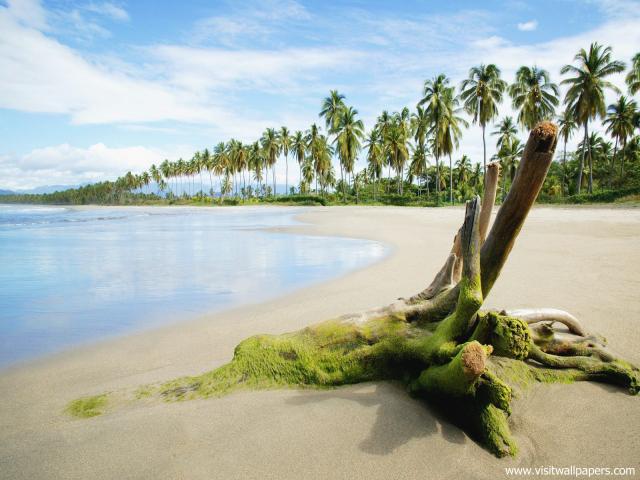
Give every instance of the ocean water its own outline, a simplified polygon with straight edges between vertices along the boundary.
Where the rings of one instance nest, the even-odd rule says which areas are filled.
[[[0,367],[65,349],[75,345],[195,317],[202,314],[252,302],[262,301],[370,264],[385,255],[385,247],[376,242],[344,238],[314,236],[266,231],[268,227],[295,225],[293,217],[301,209],[229,208],[116,207],[92,208],[45,206],[0,205]]]

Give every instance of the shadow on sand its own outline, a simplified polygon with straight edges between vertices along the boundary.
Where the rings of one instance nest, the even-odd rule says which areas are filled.
[[[403,386],[388,382],[381,382],[342,387],[332,390],[317,392],[302,392],[286,401],[293,405],[303,405],[337,399],[352,401],[366,407],[377,407],[376,420],[367,438],[359,444],[360,449],[367,453],[378,455],[388,455],[414,438],[418,438],[434,435],[440,435],[450,443],[463,444],[469,440],[466,434],[459,428],[448,421],[439,409],[423,401],[410,397]]]

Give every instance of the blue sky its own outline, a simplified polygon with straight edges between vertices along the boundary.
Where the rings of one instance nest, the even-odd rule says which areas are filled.
[[[76,1],[0,0],[0,188],[26,188],[46,184],[73,184],[110,178],[129,170],[140,171],[165,158],[190,157],[193,151],[233,137],[246,141],[255,140],[266,127],[286,125],[292,130],[306,128],[317,119],[321,101],[331,88],[337,88],[360,113],[368,129],[380,111],[416,107],[424,80],[444,71],[457,86],[472,65],[493,62],[502,68],[504,78],[510,82],[520,64],[537,65],[549,70],[554,81],[560,82],[559,68],[572,60],[577,50],[595,40],[613,47],[615,57],[627,62],[640,47],[640,2],[635,0],[475,1],[382,1],[308,2],[291,0],[233,1]],[[455,158],[466,152],[475,161],[481,161],[481,130],[473,125],[466,132]],[[501,116],[513,113],[507,101],[501,108]],[[612,80],[622,86],[622,74]],[[277,174],[283,180],[284,166]]]

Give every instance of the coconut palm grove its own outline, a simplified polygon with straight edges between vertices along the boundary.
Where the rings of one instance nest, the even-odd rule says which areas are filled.
[[[560,144],[538,201],[553,203],[574,203],[636,199],[640,193],[640,112],[634,96],[640,91],[640,52],[628,61],[617,59],[611,47],[593,42],[558,72],[549,72],[534,65],[520,67],[513,79],[503,78],[498,64],[474,65],[458,87],[443,73],[425,81],[422,95],[412,111],[408,106],[397,112],[382,111],[374,124],[367,128],[346,96],[333,89],[321,103],[318,120],[305,131],[291,131],[285,126],[268,128],[251,144],[232,139],[195,152],[190,159],[164,159],[143,172],[127,172],[117,179],[48,194],[13,194],[2,196],[3,201],[72,204],[110,204],[185,203],[234,204],[264,202],[301,203],[373,203],[407,205],[441,205],[464,202],[481,192],[488,163],[498,161],[501,167],[498,201],[508,192],[525,145],[521,140],[542,119],[558,123]],[[482,129],[483,158],[471,158],[458,149],[461,137],[471,128]],[[278,161],[286,165],[286,184],[276,185],[275,167]],[[611,75],[625,72],[626,92],[610,82]],[[354,165],[361,154],[366,157],[367,167],[357,172]],[[509,101],[516,116],[501,116],[501,110]],[[498,153],[487,159],[486,144],[494,142]],[[294,185],[289,179],[292,169],[298,169],[300,182]],[[580,139],[575,150],[567,150],[569,140]],[[605,97],[614,93],[617,99],[608,106]]]

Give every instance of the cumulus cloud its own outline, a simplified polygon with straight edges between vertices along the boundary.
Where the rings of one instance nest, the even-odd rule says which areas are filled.
[[[525,22],[521,23],[518,23],[517,26],[518,30],[523,31],[533,31],[537,29],[538,23],[535,19],[530,21]]]

